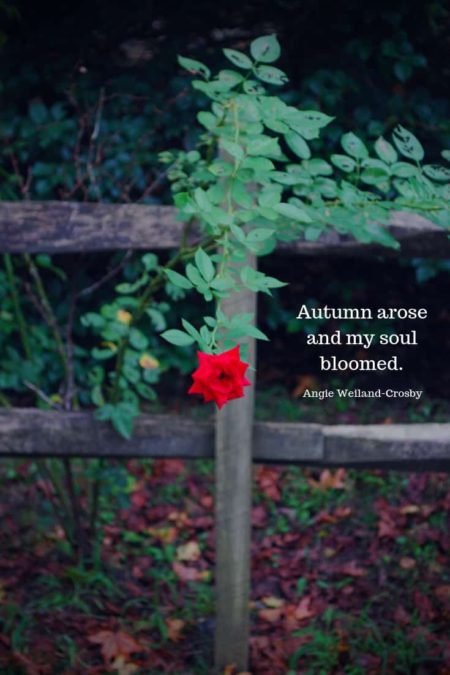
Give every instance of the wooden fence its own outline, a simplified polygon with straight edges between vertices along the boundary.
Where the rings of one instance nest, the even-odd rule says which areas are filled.
[[[253,387],[248,387],[244,400],[232,401],[217,414],[215,423],[199,422],[177,416],[143,415],[138,419],[132,441],[126,441],[87,412],[44,411],[33,409],[0,409],[0,457],[113,457],[216,458],[216,605],[215,669],[219,673],[229,664],[234,664],[240,672],[247,670],[249,633],[251,462],[269,462],[316,466],[373,467],[406,470],[450,470],[450,424],[362,425],[335,425],[276,423],[253,423]],[[0,253],[67,253],[109,250],[150,249],[168,249],[178,246],[183,224],[176,222],[174,211],[171,207],[52,202],[1,202],[0,207]],[[399,212],[392,214],[389,229],[401,244],[400,253],[411,256],[450,258],[450,240],[447,232],[420,216]],[[375,245],[365,245],[350,238],[331,233],[316,242],[296,242],[279,248],[279,252],[301,255],[396,255],[389,250]],[[227,311],[254,311],[254,294],[244,292],[229,299]],[[251,361],[255,363],[255,343],[250,339]]]

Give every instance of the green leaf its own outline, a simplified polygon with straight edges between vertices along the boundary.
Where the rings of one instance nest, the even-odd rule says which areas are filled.
[[[103,395],[102,390],[100,385],[95,385],[91,390],[91,400],[93,404],[99,407],[103,405],[105,401]]]
[[[405,162],[397,162],[391,166],[392,174],[401,178],[408,178],[417,175],[419,171],[417,167],[409,163]]]
[[[289,80],[288,76],[281,70],[272,66],[260,65],[255,68],[254,71],[255,75],[262,81],[274,85],[281,85],[286,84]]]
[[[258,38],[251,42],[250,49],[251,54],[255,61],[266,63],[271,63],[277,60],[280,56],[281,51],[279,43],[275,34],[264,36]]]
[[[39,100],[35,100],[30,103],[28,112],[30,118],[35,124],[40,125],[44,124],[48,118],[48,112],[46,107],[43,102]]]
[[[186,291],[192,288],[192,283],[181,274],[172,270],[165,270],[166,275],[170,282],[170,283],[179,288],[184,288]]]
[[[377,185],[387,180],[389,176],[385,169],[377,167],[370,167],[364,169],[361,174],[361,180],[367,184],[372,185]]]
[[[142,332],[136,328],[132,328],[130,332],[130,343],[136,350],[142,351],[147,348],[148,344],[148,340]]]
[[[157,396],[155,390],[147,384],[140,382],[135,383],[135,388],[138,394],[143,398],[147,400],[153,401],[157,401]]]
[[[305,211],[294,205],[289,203],[278,203],[273,209],[280,214],[288,218],[299,222],[308,223],[312,222],[311,218]]]
[[[250,243],[258,243],[266,240],[274,234],[275,230],[266,228],[257,228],[250,231],[247,237],[247,241]]]
[[[346,155],[338,154],[333,154],[330,159],[333,164],[338,168],[347,173],[353,172],[356,168],[356,163],[354,159]]]
[[[180,56],[178,56],[178,63],[184,68],[194,75],[199,74],[208,79],[209,79],[211,73],[208,67],[196,60]]]
[[[433,180],[438,181],[450,181],[450,170],[446,167],[438,165],[426,165],[422,168],[425,175]]]
[[[450,162],[450,150],[442,150],[441,152],[441,156],[449,162]]]
[[[316,176],[325,176],[330,175],[334,172],[330,164],[324,160],[320,158],[314,158],[310,160],[304,160],[302,165],[311,175]]]
[[[194,340],[192,337],[183,331],[176,329],[169,329],[161,334],[161,337],[170,343],[177,346],[188,346],[193,344]]]
[[[251,69],[253,65],[251,59],[245,54],[239,51],[232,49],[224,48],[223,52],[227,59],[233,63],[237,67],[245,69]]]
[[[345,152],[356,159],[362,160],[368,157],[368,150],[364,144],[352,131],[343,135],[341,139],[341,144]]]
[[[264,188],[259,192],[258,197],[258,204],[265,208],[272,208],[281,201],[281,196],[282,190],[281,186],[272,184]]]
[[[398,157],[397,153],[394,147],[386,140],[383,137],[379,137],[375,143],[375,150],[380,159],[390,164],[391,164],[397,161]]]
[[[253,95],[261,95],[265,94],[265,89],[260,83],[255,80],[245,80],[243,86],[244,90],[246,94]]]
[[[306,142],[298,133],[294,132],[287,132],[284,137],[286,142],[289,147],[296,155],[302,159],[309,159],[311,156],[311,152],[309,147]]]
[[[147,253],[143,255],[141,259],[146,271],[152,271],[156,269],[158,265],[158,259],[156,255],[152,253]]]
[[[283,121],[287,123],[290,128],[300,134],[308,140],[318,138],[320,129],[329,124],[334,118],[318,111],[301,111],[294,109],[296,108],[286,106],[283,116]]]
[[[216,160],[207,168],[211,173],[216,176],[222,177],[231,175],[233,171],[233,167],[230,163],[223,160]]]
[[[134,417],[137,416],[137,412],[134,416],[127,411],[122,409],[117,406],[116,410],[111,417],[111,421],[112,425],[118,433],[126,439],[129,440],[132,436]]]
[[[424,150],[418,139],[409,131],[400,125],[398,125],[393,132],[393,141],[399,151],[403,156],[418,162],[422,160],[424,156]]]
[[[188,334],[192,337],[194,341],[200,341],[201,337],[199,331],[188,321],[183,318],[181,320],[184,328]]]
[[[91,352],[93,358],[99,360],[105,360],[111,358],[115,355],[115,351],[111,349],[105,349],[93,348]]]
[[[232,289],[235,285],[233,281],[230,279],[221,278],[217,277],[218,278],[211,280],[210,287],[217,291],[221,292],[225,292]]]
[[[251,324],[247,324],[245,327],[246,334],[247,336],[266,341],[270,340],[269,339],[262,331],[255,326]]]
[[[213,205],[211,203],[206,192],[202,188],[198,187],[194,193],[194,197],[196,202],[201,210],[206,212],[210,211]]]
[[[188,263],[186,267],[186,272],[187,276],[194,286],[199,287],[204,287],[205,285],[204,279],[203,279],[198,270],[195,266],[190,263]]]
[[[218,73],[218,77],[220,81],[226,83],[227,87],[230,89],[239,84],[245,79],[241,74],[234,71],[224,69],[226,70],[222,70]]]
[[[225,138],[220,138],[220,145],[223,150],[230,155],[235,159],[240,162],[244,159],[244,151],[242,147],[238,144]]]
[[[262,135],[250,140],[247,145],[247,151],[249,155],[254,156],[262,155],[264,156],[268,155],[277,157],[281,155],[278,139],[266,135]]]
[[[169,280],[173,285],[183,289],[188,290],[193,288],[193,286],[189,280],[185,277],[177,272],[167,269],[165,273]]]
[[[204,278],[207,282],[211,281],[214,277],[215,273],[214,265],[211,260],[207,253],[205,253],[200,247],[195,254],[195,261],[198,269]]]
[[[253,170],[257,174],[265,173],[274,169],[274,165],[272,161],[264,157],[247,157],[242,164],[242,168],[248,168]]]
[[[197,115],[198,122],[207,129],[210,130],[216,127],[218,120],[214,114],[208,111],[200,111]]]

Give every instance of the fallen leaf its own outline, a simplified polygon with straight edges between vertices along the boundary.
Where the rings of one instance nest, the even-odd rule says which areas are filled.
[[[168,637],[170,641],[176,642],[180,640],[182,631],[185,625],[185,621],[176,618],[172,619],[168,618],[170,619],[166,619],[166,624],[168,631]]]
[[[415,566],[416,568],[416,560],[410,557],[402,557],[399,562],[401,568],[405,570],[409,570],[414,568]]]
[[[261,600],[267,607],[272,608],[278,608],[283,606],[285,601],[281,598],[276,596],[266,596],[262,598],[261,599]]]
[[[310,375],[301,375],[297,377],[297,384],[291,394],[292,398],[298,398],[302,396],[307,389],[316,390],[319,388],[319,384],[317,380],[314,376]]]
[[[178,546],[176,556],[178,561],[195,561],[199,559],[201,554],[200,548],[197,542],[193,541],[189,541],[188,543]]]
[[[151,527],[146,530],[148,534],[152,536],[156,539],[163,543],[169,544],[175,541],[178,533],[176,527]]]
[[[409,504],[400,508],[400,513],[403,515],[410,515],[418,513],[420,511],[420,507],[417,505],[413,504]]]
[[[182,528],[185,526],[188,519],[188,515],[184,512],[178,511],[172,511],[172,512],[168,514],[167,519],[174,523],[177,528]]]
[[[209,579],[212,573],[208,570],[199,570],[193,567],[190,567],[179,562],[176,561],[172,563],[172,568],[176,575],[183,581],[205,581]]]
[[[129,662],[125,660],[124,656],[120,655],[111,664],[111,668],[117,671],[117,675],[132,675],[139,670],[136,664]]]
[[[273,608],[263,609],[259,611],[258,616],[262,619],[270,623],[275,623],[279,621],[283,613],[283,609],[281,606],[277,608]]]
[[[322,490],[335,489],[344,489],[348,486],[346,484],[347,472],[345,469],[341,468],[334,471],[327,469],[323,470],[320,474],[320,477],[318,481],[313,479],[308,479],[308,484],[313,488]]]
[[[439,586],[434,589],[434,593],[441,602],[446,603],[450,603],[450,585],[446,584],[448,585],[443,585]]]
[[[100,645],[103,658],[108,663],[121,656],[126,658],[133,653],[142,651],[142,647],[133,637],[121,630],[115,632],[104,630],[88,637],[90,642]]]
[[[265,466],[259,466],[256,471],[256,481],[260,489],[264,494],[265,496],[274,501],[278,501],[281,499],[281,495],[278,483],[280,476],[279,470]]]
[[[383,512],[380,517],[378,524],[378,537],[396,538],[399,534],[399,530],[395,521],[390,515],[389,513]]]
[[[394,620],[398,623],[404,625],[409,624],[411,621],[411,617],[409,613],[400,605],[398,605],[394,613]]]
[[[358,564],[354,559],[340,566],[336,571],[339,574],[346,576],[355,577],[355,578],[362,577],[367,575],[367,571],[364,569],[358,566]]]
[[[298,604],[295,610],[295,618],[300,621],[308,619],[315,615],[315,612],[311,608],[311,599],[309,596],[305,596]]]

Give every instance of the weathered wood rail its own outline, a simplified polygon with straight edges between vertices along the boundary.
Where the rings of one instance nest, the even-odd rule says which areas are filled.
[[[178,246],[183,225],[178,221],[173,207],[129,204],[111,204],[64,202],[28,202],[0,202],[0,247],[2,252],[16,253],[35,252],[60,253],[135,249],[169,249]],[[390,230],[400,243],[402,255],[450,257],[450,233],[420,215],[404,212],[393,212],[390,216]],[[375,253],[392,254],[396,252],[381,246],[364,244],[349,237],[330,232],[314,242],[300,241],[279,245],[280,252],[308,255],[371,255]],[[193,233],[192,242],[197,239]],[[448,226],[450,231],[450,212]]]
[[[253,423],[253,398],[247,396],[242,402],[231,402],[214,421],[199,422],[182,416],[142,415],[137,421],[132,441],[126,441],[87,412],[44,411],[33,409],[0,409],[0,457],[86,457],[216,458],[216,542],[217,619],[215,672],[222,672],[226,664],[234,664],[240,672],[248,668],[249,514],[251,491],[251,462],[324,466],[390,468],[401,470],[427,470],[450,471],[450,424],[362,425],[322,425],[267,422]],[[178,246],[183,225],[176,222],[174,209],[170,207],[52,202],[0,202],[0,253],[83,253],[98,251],[140,249],[170,249]],[[394,211],[390,217],[389,229],[399,242],[401,255],[442,258],[450,257],[450,240],[448,231],[415,214]],[[298,255],[396,255],[395,251],[378,246],[365,244],[332,232],[315,242],[298,241],[278,247],[280,252]],[[254,299],[244,295],[238,301],[241,311],[251,311]],[[255,349],[250,340],[250,352]]]
[[[0,409],[0,457],[66,457],[157,458],[214,459],[214,420],[199,421],[176,415],[143,415],[137,420],[132,440],[128,441],[119,436],[107,425],[98,421],[88,412],[62,412],[29,409]],[[384,467],[397,469],[450,471],[450,424],[330,425],[275,422],[256,422],[253,426],[253,462],[314,466],[368,468]]]

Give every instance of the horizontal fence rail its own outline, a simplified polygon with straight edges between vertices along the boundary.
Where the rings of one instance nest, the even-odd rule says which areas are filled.
[[[38,252],[59,253],[138,249],[170,249],[179,245],[183,224],[176,220],[176,211],[173,207],[152,205],[87,203],[54,201],[42,202],[25,201],[21,202],[0,202],[0,248],[2,252],[11,253]],[[445,258],[450,256],[450,245],[449,232],[419,215],[407,212],[391,212],[389,230],[400,241],[402,255]],[[377,253],[388,255],[396,252],[391,249],[376,245],[369,245],[331,231],[314,242],[298,241],[279,245],[280,252],[308,255],[371,255]]]
[[[90,412],[45,411],[30,409],[0,409],[0,456],[37,458],[42,457],[58,457],[163,458],[202,459],[214,457],[214,425],[213,421],[199,422],[179,415],[141,415],[136,422],[133,438],[129,441],[122,438],[107,425],[95,419]],[[274,422],[258,422],[254,424],[253,462],[288,464],[310,466],[331,466],[365,468],[378,467],[423,471],[428,470],[448,471],[450,467],[450,424],[332,425]]]

